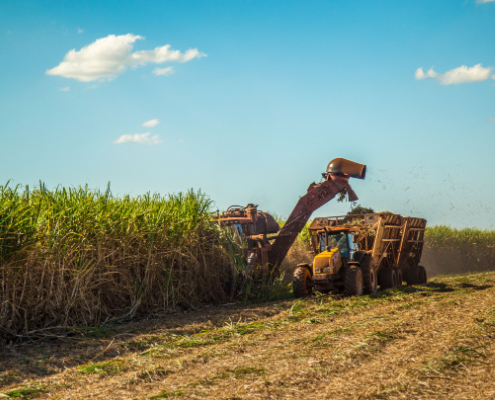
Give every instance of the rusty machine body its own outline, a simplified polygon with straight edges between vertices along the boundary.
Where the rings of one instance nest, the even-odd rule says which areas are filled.
[[[306,194],[300,198],[286,222],[281,229],[273,217],[269,214],[257,209],[257,205],[249,204],[245,207],[237,206],[232,206],[225,212],[217,216],[216,221],[222,225],[231,227],[239,242],[243,244],[247,265],[253,268],[258,268],[266,276],[277,271],[292,245],[314,211],[325,204],[339,194],[343,198],[347,195],[350,202],[358,199],[348,182],[350,178],[365,179],[366,166],[343,158],[336,158],[329,163],[323,177],[323,181],[319,183],[312,183],[309,187]]]
[[[409,284],[424,284],[427,280],[425,267],[420,266],[426,220],[421,218],[407,217],[391,213],[371,213],[367,214],[315,218],[309,228],[311,244],[315,256],[312,264],[300,264],[294,273],[293,287],[295,295],[299,297],[307,295],[314,289],[321,292],[338,291],[350,296],[376,293],[378,284],[383,289],[394,288],[402,285],[403,279]]]

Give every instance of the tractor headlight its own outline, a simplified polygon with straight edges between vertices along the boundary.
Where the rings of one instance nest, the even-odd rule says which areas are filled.
[[[325,267],[323,271],[326,273],[330,273],[331,272],[331,268],[329,267],[326,268]]]
[[[315,273],[321,273],[321,270],[319,269],[315,269]]]

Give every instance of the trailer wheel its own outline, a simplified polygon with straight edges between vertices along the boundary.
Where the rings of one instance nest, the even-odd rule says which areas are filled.
[[[411,266],[405,270],[405,278],[407,285],[415,285],[420,283],[420,278],[419,273],[420,275],[419,267],[417,266]]]
[[[361,268],[363,277],[363,288],[365,294],[375,294],[377,291],[377,277],[375,265],[374,261],[372,257],[367,254],[362,260],[361,264]]]
[[[426,284],[427,282],[427,274],[426,270],[424,266],[418,266],[418,283],[421,284]]]
[[[396,275],[394,268],[388,267],[384,267],[380,272],[379,279],[380,277],[380,288],[383,290],[395,288],[397,284],[397,280]]]
[[[349,266],[345,273],[344,292],[344,296],[359,296],[363,295],[363,274],[360,268],[356,266]]]
[[[396,267],[394,267],[396,279],[396,287],[400,287],[402,286],[403,278],[402,272],[400,268]]]
[[[312,290],[311,277],[311,273],[309,269],[305,267],[299,267],[294,271],[293,278],[293,290],[295,297],[299,298],[309,296]]]

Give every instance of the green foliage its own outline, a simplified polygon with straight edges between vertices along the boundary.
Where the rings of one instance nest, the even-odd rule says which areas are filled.
[[[446,226],[440,225],[441,226],[427,227],[425,234],[426,245],[430,247],[457,248],[476,247],[481,248],[485,247],[491,249],[495,248],[495,231],[484,230],[473,228],[457,229]]]
[[[284,279],[284,275],[283,273],[279,276],[275,277],[271,277],[268,279],[261,279],[255,276],[249,277],[245,282],[243,289],[245,301],[257,302],[262,301],[269,301],[290,298],[294,297],[291,288],[292,285]]]
[[[30,387],[26,388],[23,388],[10,391],[4,393],[7,397],[14,398],[19,398],[26,399],[31,398],[37,394],[38,394],[45,391],[45,389],[40,387]]]
[[[115,374],[124,371],[124,362],[121,360],[115,360],[113,361],[109,361],[97,363],[90,363],[86,365],[79,366],[78,368],[82,373],[87,374]]]
[[[495,231],[482,230],[474,228],[456,229],[445,226],[435,226],[433,227],[427,227],[425,234],[425,248],[428,250],[433,250],[443,255],[444,259],[460,272],[460,271],[491,270],[495,262]]]
[[[149,399],[154,399],[173,398],[180,397],[184,395],[185,393],[182,391],[164,391],[156,395],[149,397]]]
[[[374,213],[374,211],[372,208],[368,208],[364,207],[359,204],[356,204],[358,205],[353,206],[351,210],[347,213],[347,215],[364,214],[370,213]]]
[[[108,187],[106,191],[91,190],[87,187],[47,189],[42,182],[36,189],[13,187],[8,183],[0,187],[0,302],[2,306],[0,316],[1,336],[10,337],[56,326],[98,327],[108,319],[132,317],[137,314],[167,311],[196,304],[229,301],[242,281],[242,276],[247,274],[241,252],[226,232],[211,221],[211,200],[201,192],[190,191],[171,195],[147,194],[140,196],[115,197]],[[82,328],[68,329],[74,333]]]

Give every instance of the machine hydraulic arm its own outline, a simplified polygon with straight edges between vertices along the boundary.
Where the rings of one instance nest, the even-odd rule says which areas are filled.
[[[280,231],[272,246],[269,256],[269,264],[273,267],[278,268],[287,254],[291,246],[310,218],[312,213],[339,194],[343,196],[348,195],[349,201],[354,201],[358,199],[348,182],[350,177],[361,179],[365,179],[366,166],[341,158],[337,158],[330,162],[323,176],[325,180],[319,184],[313,183],[310,185],[306,194],[300,198],[285,224]]]

